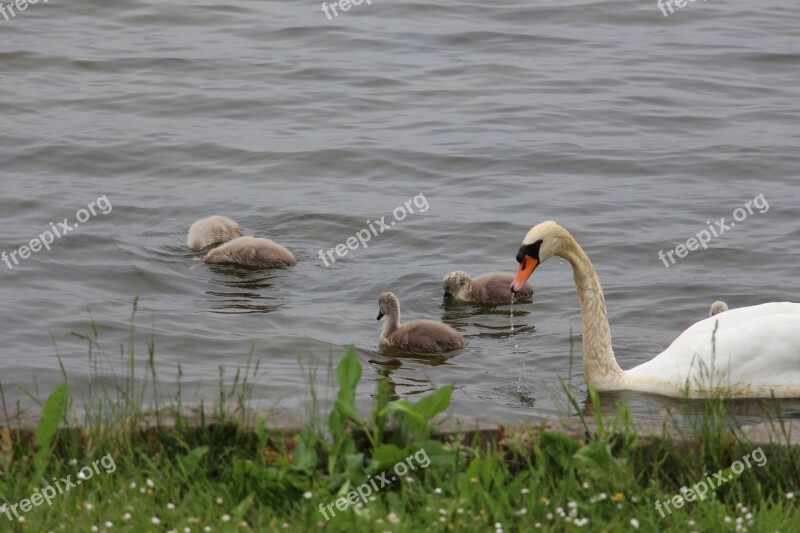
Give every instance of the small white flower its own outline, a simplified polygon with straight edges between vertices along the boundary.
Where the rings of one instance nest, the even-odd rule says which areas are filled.
[[[175,505],[173,503],[169,502],[168,502],[166,506],[167,509],[169,510],[173,510],[175,509]]]
[[[745,519],[750,520],[751,520],[753,516],[751,512],[750,514],[749,512],[745,515]]]
[[[456,512],[458,513],[456,514],[462,514],[464,513],[464,509],[462,508],[457,508]]]
[[[111,529],[109,528],[113,528],[113,523],[109,521],[106,521],[104,524],[105,527]]]
[[[638,503],[639,501],[639,500],[638,496],[633,495],[632,497],[631,495],[631,501],[634,503]]]
[[[133,489],[135,489],[137,486],[136,482],[134,481],[133,480],[130,484],[130,488]]]
[[[689,520],[688,523],[688,524],[690,527],[694,527],[696,524],[697,523],[693,520]]]
[[[590,484],[586,481],[585,480],[582,484],[583,489],[584,489],[588,490],[590,488]]]
[[[99,528],[95,525],[94,525],[89,529],[94,533],[95,533],[99,531]]]
[[[122,516],[122,520],[125,521],[129,521],[131,518],[131,514],[127,512]]]
[[[569,501],[567,506],[568,506],[569,509],[573,509],[577,508],[577,502],[573,501]]]
[[[147,486],[153,488],[155,485],[153,481],[149,478],[147,478],[146,483]]]
[[[222,505],[223,503],[223,499],[221,497],[217,497],[215,500],[215,503],[218,505]]]
[[[186,526],[183,530],[183,533],[191,533],[191,528],[187,527]]]
[[[502,529],[503,526],[502,525],[500,522],[496,522],[494,525],[495,529]]]
[[[77,459],[74,458],[69,460],[68,464],[73,466],[77,464]]]
[[[541,524],[540,522],[536,522],[535,524],[534,522],[534,528],[539,529],[541,528]]]
[[[84,505],[85,509],[89,511],[94,510],[94,506],[92,503],[86,502]]]
[[[308,491],[303,494],[303,498],[307,499],[308,500],[312,499],[313,495],[312,492]]]
[[[636,518],[632,518],[630,521],[630,525],[635,529],[637,529],[640,527],[640,523],[639,522]]]
[[[437,487],[437,488],[434,489],[434,493],[436,494],[440,494],[442,493],[442,489]]]
[[[406,478],[407,483],[412,483],[414,482],[414,478],[410,476]]]
[[[154,517],[151,518],[151,523],[155,525],[157,525],[161,522],[159,518],[154,516]]]
[[[375,496],[371,496],[367,499],[371,502],[375,502],[376,501],[376,497]]]
[[[588,524],[589,522],[589,518],[579,518],[574,520],[574,525],[578,527],[581,527]]]
[[[24,516],[20,516],[19,515],[18,520],[21,523],[25,523],[26,521],[25,517]]]
[[[522,516],[528,513],[526,508],[520,508],[516,513],[517,516]]]
[[[230,515],[226,514],[224,514],[221,518],[223,522],[229,522],[231,519]]]
[[[530,490],[526,487],[525,487],[520,490],[521,494],[525,495],[529,494]]]
[[[444,508],[440,508],[439,510],[439,514],[442,515],[446,515],[447,513],[447,512]]]
[[[553,514],[549,512],[546,515],[546,519],[550,521],[552,521],[554,518]]]
[[[795,495],[794,492],[789,492],[784,496],[788,499],[793,499]]]
[[[209,526],[205,526],[204,528],[204,532],[206,533],[210,533],[212,530],[213,529]]]
[[[400,520],[396,513],[392,512],[387,515],[387,520],[391,523],[395,524],[399,523]]]
[[[730,523],[732,521],[731,517],[727,516],[725,516],[724,520],[726,523]]]

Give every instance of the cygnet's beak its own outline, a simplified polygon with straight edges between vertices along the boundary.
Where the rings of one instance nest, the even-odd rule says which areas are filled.
[[[511,292],[516,293],[520,291],[531,276],[538,265],[539,261],[530,256],[525,255],[520,263],[517,274],[511,286]]]
[[[445,302],[449,302],[453,300],[453,296],[452,293],[448,292],[444,292],[443,297],[443,298]]]
[[[376,320],[381,320],[385,314],[381,311],[380,310]]]

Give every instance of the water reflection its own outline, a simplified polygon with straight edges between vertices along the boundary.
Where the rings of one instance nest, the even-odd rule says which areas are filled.
[[[646,393],[640,393],[628,391],[599,392],[599,404],[596,408],[587,392],[582,403],[582,414],[588,418],[599,414],[610,417],[619,413],[621,406],[636,403],[641,407],[645,406],[650,419],[662,419],[664,415],[680,425],[690,425],[692,421],[708,413],[709,409],[717,409],[709,400],[674,398]],[[724,411],[731,421],[740,424],[750,424],[777,418],[800,418],[800,399],[731,399],[723,401]]]
[[[213,297],[213,301],[210,306],[210,311],[222,313],[269,313],[280,309],[283,304],[281,299],[275,296],[269,296],[267,291],[272,291],[274,287],[274,281],[278,276],[275,272],[249,268],[236,265],[215,264],[207,266],[215,276],[211,283],[233,290],[207,290],[206,294]]]

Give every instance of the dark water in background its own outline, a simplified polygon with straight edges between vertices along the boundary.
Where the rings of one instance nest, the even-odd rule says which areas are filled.
[[[508,308],[441,307],[440,278],[450,270],[515,270],[515,251],[530,225],[552,217],[570,230],[590,255],[604,284],[618,360],[627,369],[658,354],[687,326],[705,316],[712,301],[721,296],[733,307],[778,300],[800,301],[798,280],[800,129],[800,7],[790,0],[694,2],[665,19],[653,2],[569,1],[543,5],[517,0],[477,3],[374,0],[328,21],[316,1],[122,2],[52,1],[31,6],[11,21],[0,20],[0,184],[0,249],[10,252],[104,194],[114,209],[91,220],[12,270],[0,262],[0,374],[7,403],[28,402],[22,388],[48,393],[60,380],[57,353],[68,371],[75,395],[124,381],[127,370],[118,345],[127,343],[133,299],[139,297],[137,348],[142,376],[149,342],[153,342],[162,396],[173,394],[180,364],[184,400],[216,399],[221,366],[227,384],[252,355],[261,363],[255,401],[302,412],[308,398],[307,373],[314,369],[319,396],[331,395],[327,369],[354,342],[365,366],[361,389],[365,406],[379,374],[389,374],[400,396],[411,396],[448,383],[456,385],[452,412],[505,420],[538,419],[567,411],[558,380],[569,375],[569,334],[580,334],[580,314],[569,265],[554,260],[537,270],[535,304],[515,307],[513,335]],[[232,216],[251,234],[271,237],[294,251],[300,262],[294,269],[259,272],[207,266],[185,248],[185,234],[193,220],[215,213]],[[389,357],[378,352],[377,295],[386,289],[399,294],[405,318],[444,318],[467,336],[467,347],[442,364]],[[657,252],[672,248],[761,193],[770,209],[756,214],[667,270]],[[328,268],[318,258],[318,249],[330,249],[421,192],[430,205]],[[656,417],[667,401],[625,394],[637,416]],[[90,362],[86,341],[69,332],[91,333],[90,313],[102,344]],[[581,399],[586,392],[577,358],[571,386]]]

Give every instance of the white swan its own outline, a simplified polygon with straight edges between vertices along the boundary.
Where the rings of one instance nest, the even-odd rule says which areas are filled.
[[[539,264],[556,255],[571,263],[582,310],[584,376],[588,384],[598,391],[625,390],[655,393],[673,397],[701,397],[719,394],[746,398],[781,397],[800,397],[800,303],[769,303],[730,310],[696,323],[685,331],[663,352],[651,360],[627,371],[621,370],[614,356],[604,296],[597,274],[586,254],[568,232],[553,221],[547,221],[533,227],[527,234],[517,255],[518,273],[511,290],[520,290]]]

